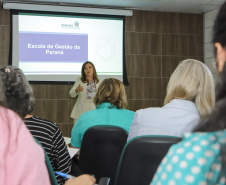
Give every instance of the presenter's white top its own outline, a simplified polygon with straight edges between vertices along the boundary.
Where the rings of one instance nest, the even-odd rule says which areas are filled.
[[[128,140],[132,139],[134,137],[144,135],[164,135],[182,137],[183,133],[191,131],[197,126],[200,120],[200,115],[195,103],[190,101],[177,99],[173,99],[167,104],[161,108],[151,108],[143,109],[136,111],[129,133]]]
[[[70,89],[69,95],[73,98],[75,98],[78,94],[78,98],[74,106],[70,116],[71,118],[78,119],[83,113],[87,111],[94,110],[96,107],[94,103],[93,102],[93,98],[91,99],[87,99],[87,83],[83,83],[81,80],[81,77],[80,77],[78,78],[77,78],[75,83],[71,90]],[[75,93],[75,91],[79,84],[83,87],[83,91],[79,92],[80,93]],[[97,90],[101,82],[99,79],[99,81],[96,85],[96,90]]]

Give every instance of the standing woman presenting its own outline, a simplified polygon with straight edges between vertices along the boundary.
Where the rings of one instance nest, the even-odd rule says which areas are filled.
[[[74,106],[71,114],[70,117],[74,119],[74,124],[76,121],[80,116],[82,114],[87,111],[94,110],[96,106],[95,105],[93,102],[93,98],[95,95],[99,86],[100,82],[97,75],[95,67],[93,63],[89,61],[88,61],[84,63],[81,70],[81,77],[77,78],[75,83],[69,93],[70,97],[75,98],[78,94],[78,98]]]

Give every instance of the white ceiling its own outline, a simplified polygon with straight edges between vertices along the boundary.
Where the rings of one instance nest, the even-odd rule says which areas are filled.
[[[121,9],[144,10],[167,12],[171,12],[194,13],[203,13],[208,12],[214,10],[218,8],[223,4],[225,0],[3,0],[0,2],[16,2],[27,3],[44,4],[42,3],[48,4],[52,4],[70,6],[74,6],[97,7],[112,8]]]

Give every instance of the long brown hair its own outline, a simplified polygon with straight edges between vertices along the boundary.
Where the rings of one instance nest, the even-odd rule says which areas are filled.
[[[86,64],[91,64],[93,68],[93,79],[97,84],[99,81],[95,67],[93,63],[89,61],[87,61],[82,65],[81,74],[81,80],[83,83],[87,82],[86,76],[84,71]]]

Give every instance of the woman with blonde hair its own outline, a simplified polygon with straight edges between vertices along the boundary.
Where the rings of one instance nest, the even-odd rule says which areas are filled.
[[[211,112],[213,107],[214,107],[215,102],[214,89],[213,79],[211,74],[209,70],[206,65],[201,62],[200,62],[196,60],[188,59],[181,62],[172,75],[168,84],[167,89],[167,94],[164,103],[164,105],[168,104],[171,100],[176,99],[188,100],[194,102],[196,105],[201,117],[204,117]]]
[[[181,62],[175,70],[170,79],[167,89],[167,93],[164,104],[163,108],[150,108],[138,110],[135,115],[133,122],[130,129],[128,140],[134,137],[142,135],[163,135],[176,136],[181,137],[184,132],[192,131],[199,123],[200,119],[211,113],[212,109],[215,104],[214,84],[213,79],[211,73],[207,67],[201,62],[197,60],[192,59],[188,59]]]
[[[132,122],[134,116],[134,112],[125,109],[127,103],[127,99],[125,91],[124,86],[119,80],[111,78],[104,80],[100,85],[96,94],[94,98],[94,102],[96,106],[96,109],[91,111],[86,112],[80,116],[72,130],[71,137],[71,142],[72,146],[80,148],[83,136],[86,130],[91,127],[97,125],[112,125],[121,127],[128,131]]]

